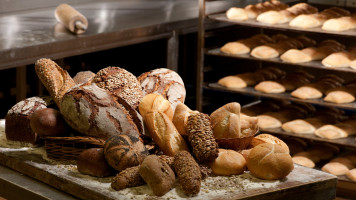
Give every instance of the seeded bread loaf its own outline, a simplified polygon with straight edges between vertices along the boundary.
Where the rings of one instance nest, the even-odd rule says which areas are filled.
[[[130,114],[123,105],[114,100],[111,94],[106,90],[100,88],[95,84],[90,85],[79,85],[73,88],[68,92],[65,95],[62,100],[61,107],[61,112],[65,120],[72,128],[85,135],[96,137],[106,138],[113,135],[123,134],[132,135],[137,137],[141,134]]]

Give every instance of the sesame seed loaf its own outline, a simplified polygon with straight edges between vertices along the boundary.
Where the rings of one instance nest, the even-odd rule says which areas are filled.
[[[7,140],[23,142],[24,143],[36,144],[39,138],[37,133],[36,133],[31,129],[30,124],[31,117],[34,112],[38,110],[46,108],[53,103],[52,99],[49,97],[32,97],[19,102],[12,107],[8,112],[5,119],[6,120],[5,125],[5,131]]]
[[[186,95],[186,92],[182,78],[175,72],[169,69],[164,68],[160,68],[141,74],[138,78],[139,82],[140,81],[144,96],[151,93],[155,93],[160,94],[170,102],[172,106],[173,112],[180,101],[181,102],[184,103]]]
[[[85,135],[96,137],[106,138],[113,135],[123,134],[132,135],[138,137],[140,133],[135,123],[129,113],[125,108],[125,107],[116,101],[107,90],[100,88],[95,84],[88,85],[82,84],[84,85],[78,85],[74,87],[64,95],[61,105],[61,112],[65,120],[72,128]]]
[[[96,84],[99,87],[107,90],[111,92],[114,97],[119,97],[123,99],[131,106],[135,109],[137,108],[139,104],[143,97],[142,89],[139,82],[135,76],[131,73],[124,69],[117,67],[109,67],[102,69],[97,73],[92,82]]]
[[[58,107],[60,107],[60,103],[63,96],[67,91],[75,85],[74,81],[70,76],[67,71],[62,69],[58,64],[51,60],[46,58],[42,58],[42,59],[37,60],[35,64],[35,69],[37,74],[39,78],[50,94],[54,100]]]

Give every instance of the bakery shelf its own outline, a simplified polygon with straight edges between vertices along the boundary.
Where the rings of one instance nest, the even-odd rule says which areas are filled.
[[[328,139],[319,137],[313,134],[300,134],[289,132],[284,131],[282,128],[272,128],[268,129],[260,129],[260,132],[270,133],[271,134],[275,134],[279,135],[296,137],[306,139],[315,141],[324,142],[332,144],[341,145],[345,147],[347,147],[356,148],[356,141],[354,136],[350,136],[346,138],[334,139]]]
[[[321,99],[299,99],[291,96],[290,93],[283,93],[277,94],[265,93],[257,91],[252,87],[248,87],[239,89],[235,88],[227,88],[218,84],[219,83],[210,83],[204,86],[205,89],[210,89],[229,92],[248,95],[278,99],[290,100],[291,101],[309,103],[324,106],[329,106],[336,107],[344,109],[352,110],[356,110],[356,103],[351,103],[339,104],[326,102]]]
[[[320,33],[325,34],[329,34],[343,36],[355,36],[356,34],[356,30],[352,30],[339,32],[333,31],[326,31],[321,29],[321,27],[312,28],[308,29],[298,28],[289,26],[287,23],[283,24],[274,24],[272,25],[259,22],[254,19],[250,19],[243,21],[231,20],[226,17],[225,13],[221,13],[217,14],[214,14],[208,15],[208,19],[216,20],[216,21],[232,23],[238,25],[250,27],[254,27],[266,29],[271,29],[288,31],[305,32]]]
[[[242,59],[252,60],[270,62],[272,63],[285,64],[297,66],[313,68],[321,69],[326,70],[341,71],[343,72],[356,73],[356,70],[350,68],[344,67],[340,68],[324,67],[320,61],[314,61],[303,63],[291,63],[285,62],[278,58],[262,59],[253,57],[248,54],[230,54],[222,52],[219,48],[214,48],[216,49],[211,49],[206,52],[207,55],[219,56],[235,58]]]

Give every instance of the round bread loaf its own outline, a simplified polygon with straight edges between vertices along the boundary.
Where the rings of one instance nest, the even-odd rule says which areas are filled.
[[[139,105],[139,111],[141,115],[145,118],[146,114],[150,112],[161,112],[167,115],[167,116],[171,121],[173,117],[173,111],[171,107],[171,103],[168,100],[164,99],[162,95],[156,94],[148,94],[146,95],[145,95]]]
[[[175,175],[173,171],[169,166],[168,164],[161,160],[158,156],[154,155],[151,155],[146,157],[142,163],[139,168],[139,173],[144,180],[149,186],[152,190],[155,195],[158,196],[162,196],[168,192],[172,189],[175,182]]]
[[[246,161],[244,157],[239,153],[233,150],[219,149],[219,154],[217,158],[211,163],[211,167],[214,175],[222,175],[226,176],[242,174],[244,171],[246,167]]]
[[[115,169],[119,172],[127,168],[139,165],[144,159],[148,154],[148,152],[144,145],[139,138],[129,135],[123,135],[119,135],[113,136],[107,139],[104,146],[104,151],[105,157],[109,165]]]
[[[143,97],[143,93],[141,88],[140,83],[134,75],[126,70],[118,67],[109,67],[102,69],[97,73],[92,82],[98,85],[98,87],[105,89],[111,92],[112,95],[120,97],[126,101],[129,105],[136,109]]]
[[[96,74],[90,71],[80,71],[82,72],[78,72],[73,78],[73,79],[76,85],[77,84],[82,84],[87,82],[94,78],[95,75]]]
[[[6,122],[5,123],[5,131],[7,140],[18,141],[23,143],[36,144],[39,140],[38,134],[31,129],[30,122],[32,116],[35,111],[46,108],[53,103],[52,97],[31,97],[19,102],[12,107],[8,112],[5,118]]]
[[[151,93],[155,93],[160,94],[166,99],[170,102],[173,110],[173,112],[179,102],[185,103],[184,102],[186,96],[186,92],[183,81],[179,75],[175,72],[169,69],[164,68],[160,68],[141,74],[138,78],[139,82],[140,81],[144,96]]]
[[[281,179],[285,177],[292,171],[294,167],[292,159],[288,152],[283,148],[276,144],[264,143],[259,145],[258,145],[252,149],[247,159],[247,166],[251,173],[255,176],[262,179],[271,180]]]
[[[65,120],[72,128],[85,135],[96,137],[107,138],[112,135],[125,134],[132,135],[136,137],[140,136],[140,132],[131,116],[129,111],[126,110],[124,106],[116,101],[108,91],[98,87],[95,83],[90,85],[78,85],[66,93],[61,102],[61,112]]]
[[[286,144],[280,139],[272,135],[268,134],[260,134],[256,136],[251,140],[250,147],[252,148],[258,145],[263,143],[267,143],[276,144],[282,147],[283,148],[289,153],[289,148],[287,144]]]
[[[97,177],[105,177],[113,175],[115,172],[107,163],[105,159],[103,148],[92,148],[84,150],[78,157],[77,160],[77,168],[80,173]]]
[[[68,135],[70,130],[69,127],[58,110],[51,108],[43,108],[45,109],[40,109],[34,112],[31,118],[30,123],[32,130],[41,136],[63,136]]]

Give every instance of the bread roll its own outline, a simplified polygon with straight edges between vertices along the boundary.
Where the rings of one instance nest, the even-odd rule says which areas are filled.
[[[165,154],[169,156],[173,156],[179,151],[183,150],[190,151],[184,139],[179,133],[172,122],[167,115],[161,112],[151,112],[146,115],[146,124],[149,132],[153,140]]]
[[[258,3],[254,5],[249,5],[244,8],[244,9],[247,14],[249,18],[255,18],[260,14],[267,11],[272,10],[283,10],[289,7],[288,6],[288,5],[281,2],[277,0],[269,0],[271,1],[266,1],[262,3]]]
[[[315,167],[315,163],[310,159],[304,156],[294,156],[292,157],[293,163],[294,163],[304,166],[304,167],[313,168]]]
[[[324,101],[336,103],[350,103],[354,101],[355,101],[356,91],[356,83],[354,82],[352,82],[344,86],[334,88],[326,91],[326,95],[327,94],[324,98]]]
[[[48,91],[51,96],[54,100],[58,107],[60,107],[60,105],[62,98],[66,92],[74,86],[75,86],[75,83],[66,70],[64,70],[56,63],[49,59],[43,58],[38,60],[37,60],[35,64],[35,69],[38,76],[41,81]]]
[[[226,43],[225,45],[220,48],[221,51],[225,53],[232,54],[246,54],[250,52],[250,50],[257,46],[267,43],[275,42],[274,41],[274,40],[268,36],[264,34],[258,34],[249,38],[231,42]]]
[[[342,67],[346,67],[350,66],[351,61],[355,60],[356,58],[356,49],[349,51],[344,51],[332,53],[322,60],[322,64],[326,67],[338,68]]]
[[[187,134],[186,129],[188,117],[193,113],[198,113],[198,111],[193,111],[183,103],[179,103],[181,104],[178,104],[174,113],[173,119],[172,121],[178,131],[183,137],[187,137]]]
[[[248,19],[248,15],[247,14],[243,8],[231,7],[233,8],[228,9],[226,12],[226,16],[228,19],[241,21],[246,20]]]
[[[350,136],[348,135],[352,135],[356,134],[356,119],[352,118],[342,122],[332,125],[325,125],[321,127],[315,131],[315,135],[316,135],[323,138],[332,139],[344,138]]]
[[[213,171],[213,174],[226,176],[242,174],[244,171],[246,167],[246,161],[244,157],[239,153],[233,150],[219,149],[219,156],[211,163],[211,167]]]
[[[251,173],[255,176],[262,179],[271,180],[281,179],[285,177],[292,171],[294,167],[292,159],[288,152],[277,144],[264,143],[257,146],[252,149],[247,159],[247,166]]]
[[[35,111],[31,117],[30,124],[31,128],[33,131],[41,136],[62,136],[69,135],[70,129],[69,127],[58,110],[51,108],[46,108]]]
[[[146,118],[146,114],[150,112],[161,112],[165,113],[170,120],[174,119],[173,118],[173,111],[171,107],[171,103],[167,100],[162,97],[161,95],[152,93],[145,96],[144,97],[140,103],[139,106],[139,111],[141,115],[142,115],[144,119]]]
[[[353,14],[354,15],[342,17],[334,19],[330,19],[325,22],[322,27],[323,30],[340,32],[354,29],[356,28],[356,24],[355,15]]]
[[[87,149],[80,153],[80,154],[77,159],[77,168],[80,173],[89,175],[97,177],[105,177],[113,175],[116,171],[108,165],[105,159],[103,148],[89,148],[91,149]]]
[[[139,167],[141,166],[135,166],[126,169],[117,174],[112,180],[111,184],[111,188],[118,191],[119,190],[120,190],[131,187],[135,187],[146,184],[139,173]]]
[[[339,157],[335,158],[329,161],[332,162],[336,162],[340,163],[344,165],[349,169],[351,169],[355,168],[355,167],[352,162],[348,159],[344,157]]]
[[[346,175],[348,178],[356,182],[356,168],[354,169],[352,169],[347,172]]]
[[[250,147],[252,148],[260,144],[266,143],[275,144],[279,145],[280,146],[284,149],[289,153],[289,148],[287,144],[285,143],[280,139],[272,135],[268,134],[260,134],[256,136],[251,140]]]
[[[158,156],[154,155],[149,155],[151,156],[147,156],[140,166],[139,169],[139,173],[144,180],[152,190],[155,195],[158,196],[162,196],[168,192],[172,189],[175,182],[175,175],[173,171],[168,165],[168,164],[161,160]]]
[[[330,162],[326,164],[320,169],[325,172],[330,173],[337,176],[341,175],[345,175],[345,174],[350,171],[349,170],[346,166],[338,162]]]

